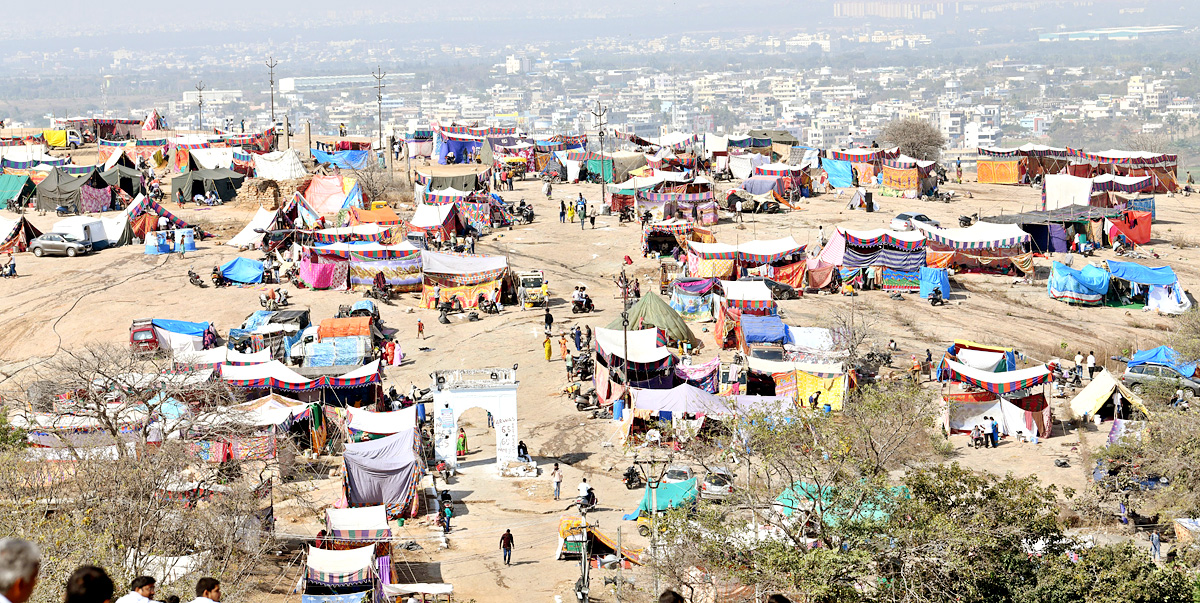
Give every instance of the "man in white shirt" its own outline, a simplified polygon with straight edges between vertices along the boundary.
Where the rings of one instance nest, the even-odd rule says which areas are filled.
[[[1082,379],[1083,370],[1084,358],[1081,351],[1077,351],[1077,353],[1074,358],[1075,370],[1078,376]]]
[[[1094,374],[1096,369],[1096,364],[1095,360],[1094,351],[1089,351],[1089,353],[1086,360],[1086,364],[1088,373],[1089,381],[1092,380]]]
[[[587,497],[589,491],[591,487],[587,482],[586,478],[583,478],[581,482],[577,488],[579,497]]]
[[[148,603],[152,602],[155,595],[156,585],[155,578],[148,576],[139,576],[131,581],[130,592],[116,600],[116,603]]]
[[[170,221],[164,216],[160,216],[157,222],[159,232],[160,231],[164,231],[169,229],[170,225]]]
[[[221,588],[218,580],[211,577],[203,577],[197,581],[197,584],[195,589],[196,597],[191,603],[219,603],[221,600]]]
[[[0,603],[25,603],[30,599],[38,581],[41,559],[40,550],[34,543],[18,538],[0,538]]]
[[[735,205],[736,217],[737,220],[740,224],[742,221],[743,203],[740,198],[738,198]]]

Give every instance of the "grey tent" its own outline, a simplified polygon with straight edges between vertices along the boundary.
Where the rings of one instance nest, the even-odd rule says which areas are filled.
[[[81,188],[96,172],[80,176],[73,176],[58,167],[54,167],[43,181],[37,185],[37,210],[52,211],[61,206],[71,209],[75,213],[79,213],[81,204]]]
[[[119,163],[109,169],[99,174],[107,185],[119,187],[133,199],[141,192],[142,186],[142,173],[134,168]]]
[[[171,179],[172,198],[176,198],[176,193],[181,190],[185,200],[191,200],[195,194],[205,194],[210,191],[214,191],[221,200],[227,202],[234,199],[245,177],[241,174],[232,170],[218,167],[213,169],[191,169]]]

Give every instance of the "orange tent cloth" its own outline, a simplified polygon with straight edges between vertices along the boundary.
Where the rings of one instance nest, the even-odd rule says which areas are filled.
[[[370,326],[372,317],[350,317],[348,318],[330,318],[321,321],[318,330],[318,338],[322,339],[335,337],[364,336],[368,337],[372,335]]]

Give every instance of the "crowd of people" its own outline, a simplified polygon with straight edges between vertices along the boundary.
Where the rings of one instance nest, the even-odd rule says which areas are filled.
[[[42,556],[38,546],[27,540],[9,537],[0,540],[0,603],[25,603],[31,599],[41,579]],[[114,603],[116,588],[112,579],[104,568],[94,565],[81,565],[67,578],[64,587],[64,603]],[[132,580],[127,593],[116,599],[115,603],[150,603],[155,601],[156,579],[150,576],[139,576]],[[203,577],[198,580],[195,587],[195,597],[191,603],[219,603],[222,597],[220,580],[210,577]],[[169,596],[163,599],[163,603],[179,603],[180,599],[176,596]]]

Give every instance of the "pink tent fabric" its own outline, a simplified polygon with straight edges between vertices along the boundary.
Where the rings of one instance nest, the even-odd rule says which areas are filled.
[[[303,196],[318,214],[334,214],[341,210],[345,200],[341,176],[319,176],[314,176]]]
[[[327,289],[344,287],[348,268],[348,262],[312,263],[303,260],[300,264],[300,277],[305,284],[314,289]]]

